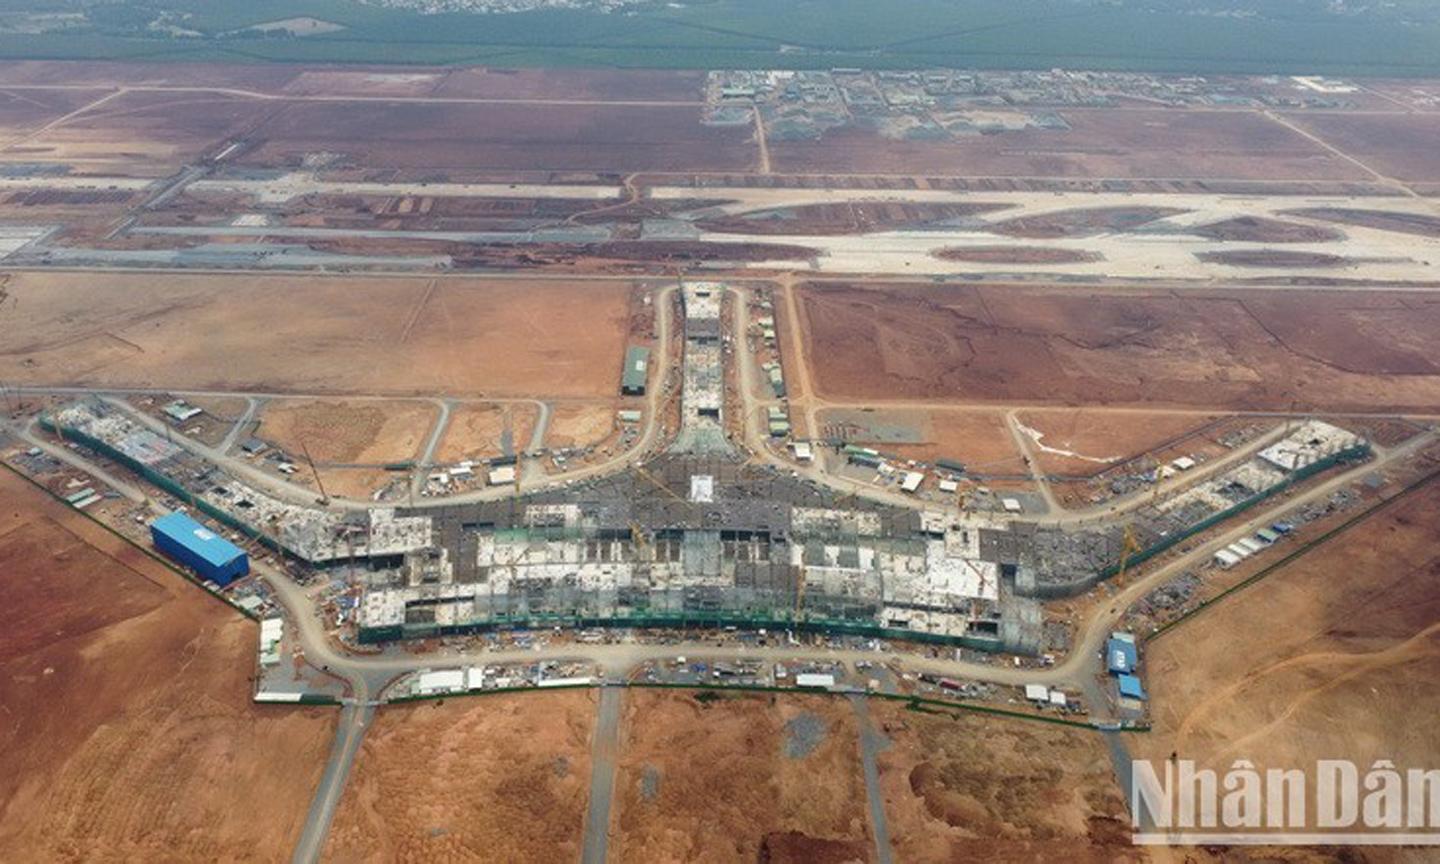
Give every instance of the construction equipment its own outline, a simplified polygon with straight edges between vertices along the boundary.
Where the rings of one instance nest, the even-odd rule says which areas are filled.
[[[637,521],[633,520],[629,520],[629,522],[632,542],[638,551],[642,551],[647,548],[648,542],[645,537],[643,530]]]
[[[1123,535],[1123,544],[1120,563],[1116,575],[1117,581],[1122,580],[1126,574],[1130,558],[1132,554],[1140,552],[1143,548],[1135,534],[1133,523],[1126,523]]]
[[[1162,466],[1158,459],[1152,454],[1149,458],[1153,479],[1148,503],[1153,506],[1158,499],[1162,480]]]
[[[642,465],[636,465],[635,470],[638,474],[658,489],[669,497],[692,509],[695,507],[695,503],[680,495],[666,485],[652,473]]]
[[[324,488],[323,483],[313,460],[303,439],[300,442],[302,451],[316,481],[320,494],[318,502],[321,506],[328,506],[330,499]]]

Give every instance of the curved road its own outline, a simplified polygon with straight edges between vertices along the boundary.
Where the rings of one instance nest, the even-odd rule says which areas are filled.
[[[330,639],[312,599],[305,590],[277,571],[257,563],[255,570],[271,587],[294,627],[309,663],[322,666],[348,683],[351,694],[345,698],[333,757],[318,790],[294,859],[298,862],[316,861],[375,702],[372,696],[393,676],[422,668],[570,659],[595,662],[609,680],[621,679],[639,664],[688,654],[718,658],[752,658],[769,662],[802,660],[875,661],[875,652],[810,648],[722,646],[698,642],[662,645],[644,644],[570,645],[528,650],[461,652],[423,657],[354,655],[346,652]],[[1128,607],[1159,584],[1208,560],[1215,551],[1307,502],[1319,500],[1366,475],[1413,454],[1437,440],[1435,431],[1427,431],[1367,462],[1345,470],[1289,498],[1282,499],[1125,586],[1078,627],[1073,650],[1055,667],[1032,669],[895,653],[890,657],[912,671],[1011,685],[1034,683],[1077,686],[1091,693],[1094,677],[1100,673],[1100,645]],[[137,502],[151,501],[140,489],[109,474],[73,452],[42,440],[27,427],[18,427],[14,434],[69,464],[87,470]],[[655,443],[659,423],[657,405],[664,386],[656,386],[647,395],[650,412],[645,432],[632,450],[617,458],[568,475],[564,480],[615,470],[643,458]],[[669,370],[671,286],[658,292],[657,301],[665,304],[658,317],[661,382]],[[757,454],[790,470],[796,467],[768,453],[765,442],[747,416],[744,435]],[[740,366],[741,389],[747,400],[754,399],[752,359],[746,355]],[[192,450],[229,466],[234,462],[212,448],[187,441]],[[736,303],[736,325],[743,321],[743,303]],[[743,328],[737,335],[737,350],[744,349]],[[478,494],[450,498],[474,500],[490,496]],[[159,421],[140,416],[154,428]]]
[[[184,395],[179,391],[160,391],[124,388],[103,390],[77,387],[22,387],[17,391],[42,395],[96,395],[126,416],[198,456],[223,467],[250,483],[284,500],[305,506],[315,506],[318,492],[292,483],[261,470],[248,462],[230,455],[221,447],[211,447],[182,435],[177,437],[162,421],[133,409],[118,397],[125,395],[163,392]],[[644,430],[631,448],[607,460],[555,475],[549,475],[529,488],[533,491],[622,470],[642,461],[656,444],[660,430],[660,402],[664,387],[654,385],[647,390]],[[653,383],[662,383],[670,365],[671,298],[677,287],[667,286],[656,291],[657,321],[656,367],[660,370]],[[514,494],[509,488],[491,488],[426,499],[426,504],[440,506],[506,498]],[[331,496],[329,507],[346,510],[367,510],[375,505],[373,501]],[[548,413],[544,402],[532,399],[502,399],[489,401],[538,403],[548,424]],[[426,450],[432,453],[443,427],[438,421]],[[287,394],[215,393],[197,395],[230,395],[246,398]],[[445,414],[444,400],[436,399]]]

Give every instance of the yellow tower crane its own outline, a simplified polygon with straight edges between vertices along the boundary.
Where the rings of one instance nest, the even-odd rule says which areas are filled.
[[[1118,571],[1116,575],[1117,581],[1122,580],[1126,574],[1131,555],[1143,549],[1134,531],[1133,523],[1128,523],[1124,528],[1122,553]]]

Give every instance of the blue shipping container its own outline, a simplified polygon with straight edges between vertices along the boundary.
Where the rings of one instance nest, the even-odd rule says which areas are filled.
[[[164,554],[194,570],[202,577],[223,586],[249,573],[248,557],[245,552],[183,513],[174,512],[155,520],[150,526],[153,544]]]

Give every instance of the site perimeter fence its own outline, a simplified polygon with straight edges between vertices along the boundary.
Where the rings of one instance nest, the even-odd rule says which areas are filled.
[[[1307,541],[1283,557],[1216,595],[1201,602],[1195,607],[1144,636],[1143,641],[1147,643],[1156,639],[1231,595],[1253,585],[1274,574],[1308,553],[1392,504],[1414,493],[1427,484],[1440,478],[1440,468],[1408,484],[1393,495],[1378,502],[1323,533]]]
[[[717,610],[655,614],[618,615],[609,617],[555,615],[535,615],[512,618],[497,618],[451,625],[423,624],[400,624],[361,629],[356,637],[361,644],[375,644],[398,639],[444,638],[474,635],[479,633],[545,630],[559,627],[578,629],[632,629],[722,630],[729,627],[751,631],[766,630],[862,637],[901,642],[915,642],[998,653],[1003,646],[999,639],[927,633],[833,619],[797,619],[787,616],[762,616]]]
[[[1127,568],[1137,566],[1212,527],[1227,520],[1317,474],[1337,465],[1360,461],[1370,457],[1373,452],[1369,444],[1363,442],[1340,450],[1292,472],[1279,482],[1260,491],[1225,509],[1197,522],[1183,531],[1166,537],[1129,557],[1126,564]],[[1120,566],[1118,562],[1100,570],[1097,581],[1104,581],[1118,574]]]
[[[738,693],[774,694],[779,693],[835,697],[858,695],[904,703],[911,709],[931,713],[961,711],[1014,719],[1041,722],[1089,731],[1117,731],[1114,722],[1092,720],[1084,721],[1054,716],[1017,711],[991,706],[905,694],[872,692],[850,687],[832,689],[828,688],[750,684],[722,685],[699,683],[639,682],[608,683],[597,681],[544,687],[532,686],[509,687],[397,696],[385,700],[390,704],[402,704],[458,698],[524,693],[540,693],[617,687],[627,689],[642,689],[696,691],[715,694]],[[1124,725],[1120,731],[1149,732],[1152,727],[1148,724]]]
[[[259,529],[251,526],[224,510],[198,497],[175,480],[107,443],[72,427],[62,427],[52,418],[42,415],[40,425],[57,434],[61,439],[76,442],[124,466],[155,486],[178,499],[184,501],[209,516],[278,554],[303,561],[282,544]]]

